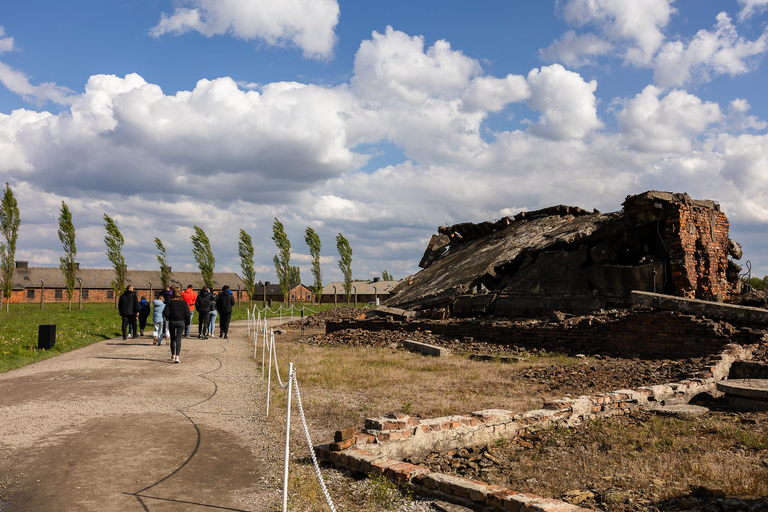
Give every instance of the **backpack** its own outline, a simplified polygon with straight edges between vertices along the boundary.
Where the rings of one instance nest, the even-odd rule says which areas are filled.
[[[209,312],[213,312],[217,310],[217,295],[213,293],[211,293],[209,297],[210,297],[210,301]]]

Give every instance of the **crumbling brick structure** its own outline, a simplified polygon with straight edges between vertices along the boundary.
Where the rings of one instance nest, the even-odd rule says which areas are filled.
[[[405,280],[393,290],[386,306],[420,311],[425,316],[528,316],[556,310],[577,313],[583,313],[615,305],[628,306],[630,291],[637,290],[715,301],[728,301],[740,292],[739,267],[728,258],[740,259],[742,249],[729,238],[729,222],[715,201],[693,200],[686,194],[650,191],[625,198],[622,211],[606,214],[563,205],[478,224],[465,223],[439,228],[439,234],[432,237],[420,263],[423,270]]]

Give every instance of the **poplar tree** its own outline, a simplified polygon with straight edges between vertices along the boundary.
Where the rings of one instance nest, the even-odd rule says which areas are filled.
[[[190,237],[193,245],[193,254],[194,258],[198,264],[204,283],[210,289],[214,288],[213,276],[215,265],[215,259],[211,249],[210,242],[203,229],[196,225],[192,227],[196,233]]]
[[[239,255],[241,259],[241,267],[243,274],[243,279],[250,304],[255,288],[254,250],[251,236],[241,228],[240,233],[240,237],[238,245]]]
[[[394,280],[391,274],[389,274],[387,270],[384,270],[382,274],[382,281],[390,281]]]
[[[338,262],[339,267],[344,277],[344,282],[343,286],[347,299],[347,304],[349,304],[352,290],[352,270],[351,266],[352,262],[352,250],[348,241],[340,232],[336,238],[336,243],[340,258]]]
[[[106,235],[104,239],[107,249],[107,257],[112,264],[115,271],[115,279],[111,284],[115,297],[115,308],[117,305],[117,298],[124,292],[127,275],[127,267],[122,252],[122,248],[124,244],[124,239],[116,223],[110,216],[105,213],[104,216]]]
[[[0,230],[6,242],[0,243],[0,262],[3,294],[6,298],[6,312],[9,312],[11,296],[13,288],[13,277],[15,269],[15,253],[18,236],[18,231],[20,223],[20,214],[17,201],[7,181],[0,207]]]
[[[171,268],[168,264],[168,260],[166,250],[161,240],[157,236],[154,240],[157,250],[158,250],[157,259],[160,264],[160,274],[162,290],[166,290],[169,285],[170,279],[170,270]]]
[[[274,256],[273,260],[280,287],[284,297],[284,302],[288,302],[289,295],[291,287],[292,269],[290,263],[290,256],[291,244],[285,232],[283,224],[276,218],[273,224],[273,234],[272,239],[278,249],[278,255]]]
[[[322,280],[320,260],[321,241],[318,235],[311,227],[307,227],[305,233],[305,241],[309,248],[312,259],[312,264],[311,271],[314,278],[314,282],[312,289],[319,304],[322,294]]]
[[[60,259],[60,268],[63,274],[65,281],[69,304],[69,310],[72,310],[72,299],[76,283],[76,268],[75,261],[77,252],[76,245],[76,234],[72,219],[71,211],[63,200],[58,221],[59,226],[58,231],[58,236],[63,246],[64,255]]]

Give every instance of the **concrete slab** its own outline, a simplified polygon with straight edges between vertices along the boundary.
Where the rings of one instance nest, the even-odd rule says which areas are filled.
[[[738,410],[757,411],[768,411],[768,379],[733,379],[722,381],[717,383],[717,389],[725,394],[726,402],[730,407]]]
[[[681,405],[660,406],[651,410],[660,415],[667,416],[671,416],[683,419],[704,415],[711,411],[705,407],[687,404],[679,404]]]
[[[403,343],[404,347],[408,350],[422,353],[429,356],[442,357],[450,356],[450,350],[446,348],[410,340],[405,340]]]
[[[753,324],[764,325],[768,324],[768,309],[713,302],[642,291],[632,291],[630,295],[630,303],[638,305],[643,305],[665,310],[678,311],[691,314],[697,314],[711,317],[744,322]]]

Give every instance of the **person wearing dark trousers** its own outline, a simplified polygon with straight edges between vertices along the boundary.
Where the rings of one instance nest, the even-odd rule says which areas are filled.
[[[132,332],[137,334],[137,321],[140,309],[139,302],[132,285],[128,285],[125,291],[120,297],[118,301],[118,311],[122,318],[122,330],[123,340],[127,340],[127,328],[129,324],[132,326]]]
[[[170,332],[171,362],[180,363],[179,356],[181,348],[181,341],[184,334],[185,330],[190,323],[191,318],[189,306],[182,296],[179,287],[175,286],[172,289],[172,295],[170,300],[163,311],[163,316],[168,320]]]
[[[139,302],[139,314],[138,319],[140,336],[144,337],[144,331],[146,327],[147,323],[147,319],[151,312],[151,307],[149,302],[145,296],[142,296]]]
[[[200,294],[197,297],[195,304],[195,308],[198,313],[198,319],[199,323],[198,330],[198,339],[208,339],[208,314],[210,307],[210,295],[208,287],[204,286],[201,290]]]
[[[219,337],[228,338],[228,333],[232,310],[235,302],[233,295],[230,290],[228,285],[224,285],[218,296],[216,308],[220,319],[220,332]]]

